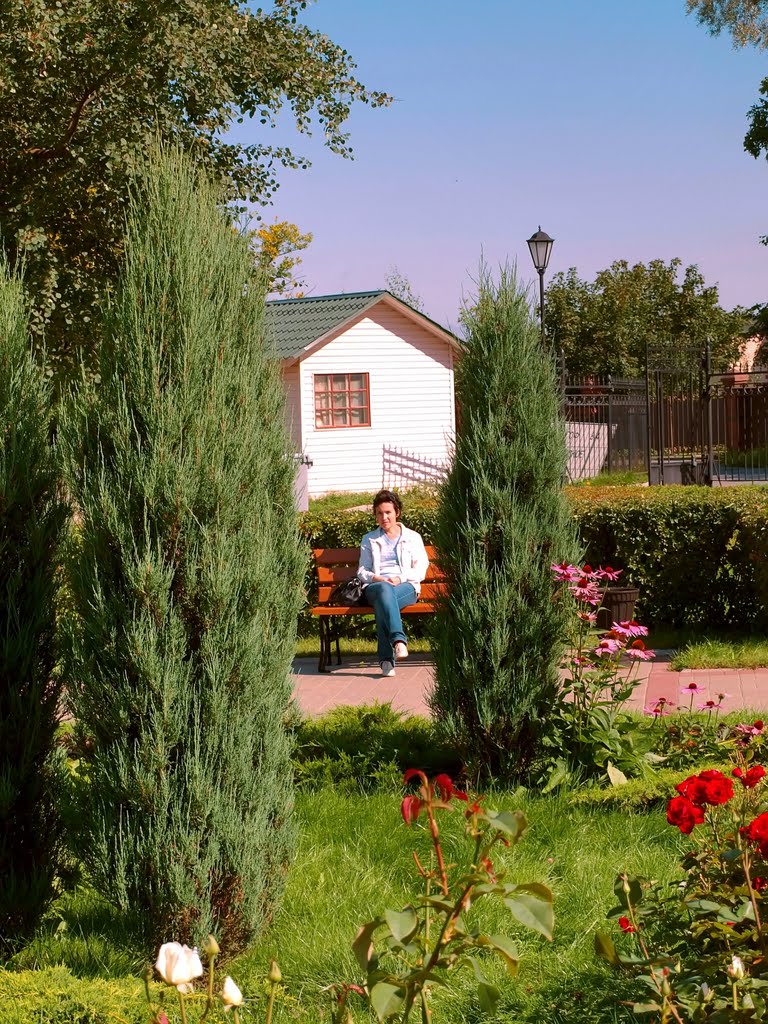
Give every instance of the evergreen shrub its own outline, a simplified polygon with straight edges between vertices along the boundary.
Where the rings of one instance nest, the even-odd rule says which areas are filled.
[[[434,615],[433,646],[436,679],[431,705],[439,727],[474,777],[507,780],[523,773],[535,755],[548,710],[556,697],[566,615],[564,604],[553,600],[551,564],[576,554],[575,528],[561,489],[567,455],[551,356],[543,347],[525,294],[510,271],[502,270],[498,285],[482,267],[476,303],[464,313],[466,338],[456,377],[456,396],[462,414],[451,471],[442,489],[434,536],[450,591]]]
[[[254,283],[245,239],[233,229],[219,207],[219,194],[181,155],[170,151],[149,165],[132,199],[127,226],[125,267],[119,291],[107,315],[99,385],[80,394],[62,426],[69,478],[81,525],[67,564],[73,609],[66,638],[66,677],[82,755],[78,849],[100,894],[147,922],[151,943],[171,938],[192,944],[214,931],[229,955],[242,948],[272,914],[294,846],[290,749],[283,718],[291,696],[290,670],[304,562],[294,511],[292,458],[284,429],[282,389],[277,364],[265,339],[262,292]]]
[[[68,510],[60,497],[59,477],[50,438],[50,395],[41,372],[30,355],[22,285],[0,263],[0,948],[11,949],[32,931],[52,898],[54,881],[61,854],[61,824],[57,809],[57,781],[55,743],[61,682],[55,674],[55,630],[56,556]]]

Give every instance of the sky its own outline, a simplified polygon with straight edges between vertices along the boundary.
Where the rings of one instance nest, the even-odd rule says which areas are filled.
[[[712,37],[686,10],[685,0],[474,0],[318,0],[303,19],[351,52],[360,81],[396,97],[390,108],[373,110],[358,104],[348,122],[355,159],[348,161],[323,149],[321,132],[308,139],[283,124],[272,130],[249,121],[236,129],[238,140],[290,145],[313,161],[309,171],[281,171],[273,205],[259,211],[266,221],[289,220],[314,236],[301,264],[309,295],[382,289],[389,269],[396,266],[423,300],[426,313],[449,328],[455,327],[462,301],[471,299],[480,256],[493,266],[515,260],[524,281],[537,279],[525,241],[540,226],[555,239],[548,275],[574,267],[587,280],[619,258],[631,262],[678,258],[700,268],[708,284],[718,284],[721,304],[728,308],[768,301],[768,248],[759,244],[759,235],[768,234],[768,163],[743,152],[747,113],[768,70],[768,52],[733,48],[729,36]]]

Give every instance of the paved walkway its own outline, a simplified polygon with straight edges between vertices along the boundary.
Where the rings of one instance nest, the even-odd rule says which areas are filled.
[[[433,684],[433,666],[428,655],[417,654],[398,664],[395,677],[382,678],[376,660],[350,655],[324,675],[317,673],[317,658],[299,658],[294,661],[295,696],[300,707],[306,714],[321,714],[340,704],[354,705],[390,702],[395,709],[422,715],[428,715],[427,697]],[[669,669],[670,654],[660,652],[656,660],[639,664],[639,683],[628,706],[640,710],[663,697],[677,704],[689,705],[690,696],[680,691],[692,681],[704,689],[694,696],[694,709],[710,699],[717,701],[719,693],[724,693],[723,710],[728,711],[743,708],[768,712],[768,668],[749,670],[687,670],[675,673]]]

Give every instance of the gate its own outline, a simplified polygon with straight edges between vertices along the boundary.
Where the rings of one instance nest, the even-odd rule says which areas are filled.
[[[674,362],[668,358],[668,349],[663,353],[648,347],[646,357],[646,380],[648,439],[648,479],[650,484],[704,484],[710,482],[708,451],[707,384],[707,357],[698,349],[680,349],[675,352]]]
[[[646,468],[647,411],[644,381],[595,376],[579,377],[567,375],[561,370],[562,405],[565,422],[568,452],[567,476],[570,482],[596,477],[600,474],[626,470],[641,470]]]

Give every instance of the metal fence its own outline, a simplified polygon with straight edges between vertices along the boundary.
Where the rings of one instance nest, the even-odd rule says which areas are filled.
[[[645,470],[647,466],[648,413],[645,381],[603,377],[578,377],[563,375],[561,379],[562,405],[565,422],[568,453],[568,479],[572,482],[595,477],[603,473],[630,470]]]

